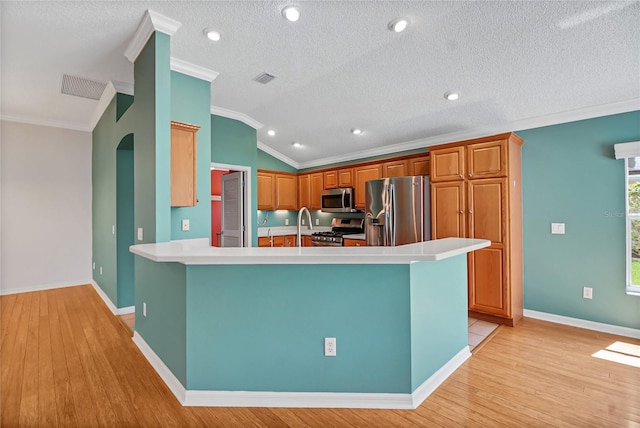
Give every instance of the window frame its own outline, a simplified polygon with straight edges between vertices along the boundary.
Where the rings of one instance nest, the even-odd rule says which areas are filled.
[[[628,163],[629,165],[629,159],[624,157],[625,183],[625,212],[626,246],[625,260],[626,274],[626,294],[640,296],[640,284],[636,285],[633,284],[632,276],[631,231],[631,220],[640,220],[640,213],[636,214],[631,214],[629,211],[629,187],[630,177]],[[634,181],[640,181],[640,174],[632,177]]]

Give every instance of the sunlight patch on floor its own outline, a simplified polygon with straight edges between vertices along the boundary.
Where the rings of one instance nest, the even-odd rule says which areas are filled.
[[[640,345],[636,345],[617,341],[610,345],[605,349],[598,351],[592,355],[593,357],[630,366],[640,368]]]

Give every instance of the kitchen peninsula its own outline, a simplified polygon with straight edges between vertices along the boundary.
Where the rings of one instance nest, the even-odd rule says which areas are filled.
[[[227,406],[415,408],[450,374],[470,356],[467,344],[467,253],[488,246],[489,240],[449,238],[395,247],[329,248],[323,247],[275,248],[210,248],[206,239],[135,245],[129,248],[136,256],[136,329],[133,339],[183,405]],[[336,337],[336,356],[324,356],[324,340]]]

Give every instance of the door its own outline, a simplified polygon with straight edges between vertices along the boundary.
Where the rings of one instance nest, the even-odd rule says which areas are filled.
[[[507,175],[507,144],[506,140],[471,144],[467,146],[468,170],[468,178],[472,179],[498,177]]]
[[[243,172],[236,172],[228,174],[222,176],[222,202],[221,247],[242,247],[244,240],[244,208],[243,204],[244,198]]]
[[[257,200],[258,210],[274,210],[276,207],[276,203],[274,195],[275,191],[275,186],[274,175],[270,173],[260,172],[257,173],[257,184],[258,190]]]
[[[361,209],[365,209],[365,196],[366,192],[365,183],[372,180],[380,179],[381,175],[381,165],[377,164],[378,165],[371,165],[360,167],[354,169],[356,187],[355,188],[355,207]]]
[[[433,150],[431,153],[430,165],[431,169],[431,181],[434,182],[441,181],[462,180],[464,177],[464,147],[455,147],[453,148]]]

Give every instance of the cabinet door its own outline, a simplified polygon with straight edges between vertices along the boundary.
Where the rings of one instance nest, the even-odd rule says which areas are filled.
[[[286,238],[283,236],[274,236],[272,237],[273,243],[272,247],[284,247],[285,242],[284,238]]]
[[[258,247],[270,247],[271,245],[271,238],[269,237],[259,237],[258,240]]]
[[[366,244],[365,240],[355,239],[345,238],[343,242],[343,245],[346,246],[366,246]]]
[[[468,178],[473,179],[507,176],[507,166],[508,162],[507,155],[507,140],[500,140],[498,141],[470,144],[467,147],[468,171]]]
[[[420,175],[426,175],[426,176],[430,175],[430,158],[431,157],[427,156],[420,157],[409,159],[409,175],[415,176]]]
[[[276,198],[276,209],[281,210],[297,210],[297,177],[294,175],[287,175],[275,174]]]
[[[297,241],[297,235],[287,235],[285,236],[284,237],[284,246],[287,247],[293,247],[297,246],[296,239]]]
[[[298,175],[298,209],[305,207],[310,207],[311,197],[310,178],[309,174]]]
[[[508,184],[508,178],[501,178],[497,179],[470,180],[467,184],[468,194],[468,238],[486,239],[492,241],[492,244],[504,244],[504,240],[507,228],[506,220],[507,200],[506,192]]]
[[[465,182],[455,182],[433,183],[431,186],[431,221],[432,239],[439,239],[449,237],[457,237],[462,238],[466,237],[465,222],[466,215],[465,210]]]
[[[365,183],[368,181],[378,179],[381,177],[381,165],[377,164],[378,165],[370,165],[354,168],[355,182],[355,208],[364,209],[365,205]]]
[[[258,202],[257,202],[259,210],[274,210],[276,205],[275,203],[274,190],[275,192],[274,179],[274,175],[270,173],[262,172],[258,171],[257,175],[258,197]]]
[[[469,253],[468,258],[468,268],[469,308],[470,310],[507,317],[511,316],[510,296],[504,272],[505,266],[505,254],[504,249],[492,246],[487,248],[482,249]]]
[[[455,147],[446,149],[434,150],[430,152],[431,182],[458,180],[462,180],[464,177],[464,147]]]
[[[171,122],[171,168],[170,172],[171,176],[170,190],[171,206],[177,207],[195,206],[197,202],[197,194],[196,177],[197,173],[196,152],[197,145],[196,136],[196,132],[200,127],[176,122]]]
[[[338,187],[352,187],[354,186],[353,179],[353,169],[351,168],[346,168],[337,171],[338,175]]]
[[[336,170],[332,170],[334,171],[327,171],[323,173],[323,177],[324,189],[333,189],[338,187],[338,174]]]
[[[400,160],[394,161],[386,162],[382,164],[382,178],[388,178],[404,176],[410,175],[408,173],[408,160]]]
[[[317,210],[321,209],[321,197],[323,189],[323,173],[315,173],[310,175],[310,199],[308,208],[310,209]]]
[[[305,247],[311,247],[312,245],[312,237],[309,235],[306,235],[302,236],[302,246]]]

